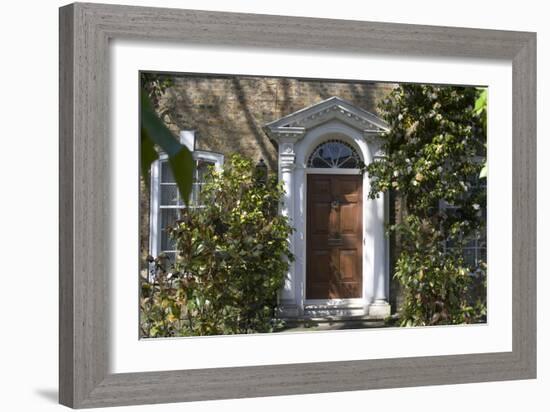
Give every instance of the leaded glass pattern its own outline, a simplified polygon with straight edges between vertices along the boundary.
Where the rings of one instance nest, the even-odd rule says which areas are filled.
[[[158,228],[159,242],[159,252],[168,256],[173,263],[176,255],[176,246],[168,233],[168,229],[174,225],[181,216],[182,211],[186,206],[181,197],[167,160],[160,160],[160,183],[159,192],[160,196],[159,203],[159,224]],[[195,162],[191,196],[190,197],[189,207],[201,207],[200,193],[204,184],[207,173],[210,167],[214,166],[214,162],[198,159]]]
[[[339,140],[329,140],[318,145],[310,156],[307,163],[307,167],[314,168],[338,168],[355,169],[360,168],[361,160],[356,150],[351,145]]]

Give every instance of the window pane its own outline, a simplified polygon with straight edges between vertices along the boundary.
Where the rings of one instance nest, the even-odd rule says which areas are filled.
[[[160,251],[169,250],[175,250],[175,245],[172,239],[169,237],[167,229],[172,226],[180,216],[180,209],[168,209],[164,208],[160,210],[160,238]]]
[[[317,157],[310,159],[308,166],[308,167],[319,168],[329,168],[331,167],[330,163],[326,162],[328,161],[319,157]]]
[[[175,179],[174,178],[168,162],[167,160],[162,160],[161,163],[161,182],[164,183],[175,183]]]
[[[192,186],[192,189],[190,203],[193,206],[198,206],[201,204],[200,201],[200,194],[202,186],[202,183],[198,183],[194,182]]]
[[[161,233],[161,251],[167,250],[171,250],[175,249],[175,242],[170,237],[167,231],[165,230],[161,230],[160,235]]]
[[[477,238],[476,238],[469,240],[466,244],[466,248],[468,248],[475,249],[477,246]]]
[[[177,185],[167,184],[160,185],[161,201],[161,206],[179,205],[179,199]]]
[[[475,248],[465,248],[463,252],[463,255],[466,266],[472,268],[477,266],[476,257],[476,252]]]
[[[196,171],[195,176],[195,181],[200,182],[204,182],[207,173],[210,169],[210,168],[214,166],[214,163],[212,162],[202,160],[198,160],[195,165],[196,169],[194,170]]]
[[[330,140],[319,145],[312,153],[308,161],[308,167],[321,168],[359,168],[360,162],[360,157],[354,148],[345,142],[337,140]]]
[[[160,187],[161,203],[162,206],[183,206],[183,200],[178,195],[177,185],[176,184],[167,161],[162,161],[161,166],[161,183]],[[211,167],[215,165],[215,163],[209,161],[199,160],[195,164],[195,168],[194,172],[192,190],[190,201],[190,205],[200,205],[200,192],[205,179]]]
[[[201,202],[200,195],[202,187],[209,172],[210,168],[214,166],[213,162],[198,160],[195,165],[195,175],[194,182],[192,186],[191,201],[190,200],[191,205],[196,206],[200,206]]]
[[[171,266],[175,263],[176,256],[176,252],[170,251],[163,251],[162,253],[166,255],[168,257],[168,261],[166,269],[169,270]]]
[[[159,252],[167,254],[171,258],[170,262],[173,263],[176,256],[176,247],[175,243],[170,237],[167,229],[172,226],[181,217],[181,213],[185,206],[182,200],[167,160],[160,160],[160,167],[159,202],[159,208],[157,209],[159,214],[159,226],[157,234],[159,247],[158,248]],[[206,161],[198,159],[195,164],[191,197],[190,202],[191,206],[200,206],[200,193],[205,179],[210,167],[216,164],[211,161]]]
[[[355,157],[348,157],[341,162],[339,166],[341,168],[359,168],[358,158],[357,160]]]

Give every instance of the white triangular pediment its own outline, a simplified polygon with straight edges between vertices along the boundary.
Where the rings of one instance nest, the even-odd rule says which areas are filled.
[[[282,138],[290,138],[297,141],[305,134],[305,132],[331,120],[336,120],[361,131],[367,135],[376,135],[389,130],[388,124],[377,116],[341,98],[335,96],[295,112],[269,123],[265,125],[265,130],[274,140],[278,141]]]

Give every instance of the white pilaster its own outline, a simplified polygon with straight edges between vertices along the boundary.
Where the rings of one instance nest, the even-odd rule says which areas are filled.
[[[287,141],[281,141],[279,144],[279,180],[283,184],[284,194],[281,206],[281,214],[287,217],[291,226],[294,226],[294,180],[295,160],[294,143]],[[298,312],[297,303],[295,300],[295,287],[296,283],[295,274],[295,266],[294,262],[290,262],[288,271],[286,275],[284,287],[280,295],[280,302],[283,310],[288,315],[295,315],[298,313],[288,313],[290,312]],[[289,236],[289,246],[291,254],[295,254],[295,248],[294,233]]]
[[[387,272],[388,266],[386,261],[387,257],[386,249],[387,245],[384,226],[385,220],[385,195],[383,194],[375,199],[370,199],[373,203],[372,212],[371,229],[374,243],[372,263],[373,275],[373,301],[369,308],[369,316],[380,318],[385,317],[390,315],[391,309],[388,301],[388,297],[387,293],[388,289],[389,275]]]

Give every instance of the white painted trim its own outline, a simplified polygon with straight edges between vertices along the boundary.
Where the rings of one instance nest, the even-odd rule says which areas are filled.
[[[220,153],[213,152],[201,150],[196,150],[192,152],[194,160],[203,160],[215,163],[214,164],[215,171],[221,171],[223,167],[224,161],[224,155]]]
[[[344,307],[322,306],[311,306],[305,305],[303,313],[303,319],[310,319],[322,320],[327,319],[348,319],[353,318],[370,319],[368,318],[377,319],[377,317],[371,317],[369,313],[369,307],[365,308],[363,305]]]
[[[327,307],[336,308],[364,307],[364,298],[349,298],[347,299],[306,299],[304,302],[305,306],[312,307],[319,307],[323,308]]]
[[[160,188],[161,184],[160,177],[161,162],[169,159],[166,153],[161,152],[158,159],[151,164],[150,175],[150,199],[149,222],[149,255],[156,257],[160,252]],[[203,160],[213,162],[216,170],[221,172],[224,162],[224,154],[201,150],[194,150],[192,154],[194,161]],[[163,206],[164,209],[180,209],[183,207],[175,205],[171,206]]]
[[[363,109],[337,96],[334,96],[327,99],[297,111],[265,125],[273,133],[280,133],[285,134],[289,132],[300,133],[305,129],[311,129],[320,125],[332,119],[338,119],[345,123],[352,125],[358,129],[376,135],[381,132],[389,130],[389,125],[374,114]]]
[[[154,256],[158,256],[159,240],[159,235],[158,231],[160,215],[158,212],[159,211],[160,191],[160,157],[151,164],[150,175],[150,191],[149,214],[149,255]],[[149,264],[148,278],[150,279],[154,270],[153,266]]]
[[[312,174],[343,175],[355,175],[360,174],[360,170],[356,169],[328,168],[306,168],[307,162],[313,151],[322,143],[329,140],[340,140],[349,144],[357,151],[363,162],[367,163],[367,154],[365,148],[358,140],[362,139],[361,133],[338,120],[333,120],[308,132],[296,148],[296,162],[303,173],[298,172],[296,182],[299,188],[302,181],[303,190],[302,199],[299,200],[300,204],[297,209],[302,211],[300,217],[301,227],[296,229],[302,240],[301,250],[303,255],[302,264],[298,266],[295,275],[301,285],[302,295],[298,298],[303,302],[304,311],[309,304],[306,294],[307,276],[307,204],[308,182],[307,175]],[[361,218],[363,228],[362,245],[362,285],[361,298],[357,299],[352,306],[361,306],[365,315],[368,313],[367,284],[367,269],[365,265],[365,210],[364,205]],[[322,305],[316,305],[318,310],[332,310],[351,306],[344,304],[349,299],[327,299]],[[365,179],[363,179],[362,188],[363,197],[362,201],[365,202]]]
[[[305,168],[306,175],[307,174],[324,174],[331,175],[335,174],[342,175],[357,175],[361,174],[361,170],[359,169],[344,169],[324,168]]]
[[[196,130],[181,130],[179,135],[179,139],[180,143],[188,148],[191,152],[194,151],[196,138]]]
[[[295,316],[303,316],[305,312],[311,313],[311,302],[305,297],[307,265],[307,174],[357,175],[362,172],[358,169],[307,168],[306,165],[310,155],[317,146],[325,141],[335,139],[344,141],[354,147],[365,164],[371,163],[380,152],[380,143],[378,139],[366,138],[363,132],[339,119],[333,119],[310,130],[304,132],[303,137],[298,141],[292,142],[288,139],[279,140],[279,167],[291,161],[295,164],[290,167],[286,166],[285,173],[289,175],[282,180],[289,195],[286,201],[291,203],[287,210],[296,229],[291,239],[292,249],[296,258],[291,266],[284,289],[281,294],[281,306],[287,305],[290,310],[285,313]],[[362,297],[358,300],[328,300],[315,305],[320,314],[342,309],[355,309],[347,315],[368,315],[376,297],[381,298],[375,303],[386,306],[389,289],[389,276],[387,258],[387,240],[384,235],[384,228],[386,203],[384,195],[377,199],[369,199],[368,195],[370,183],[366,174],[364,174],[362,191],[363,195],[363,239],[362,254],[363,280]]]

